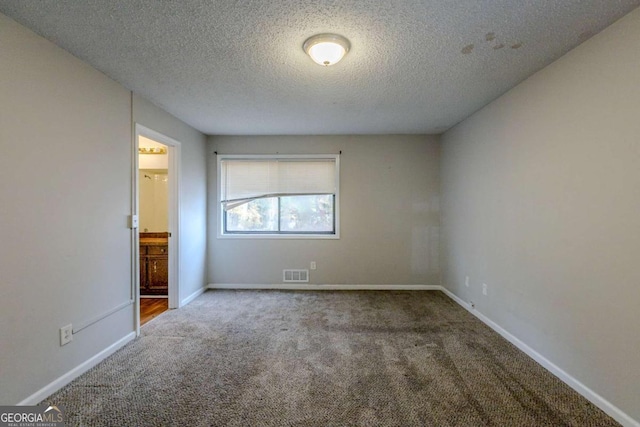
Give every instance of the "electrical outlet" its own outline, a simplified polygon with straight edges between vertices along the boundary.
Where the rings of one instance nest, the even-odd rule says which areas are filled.
[[[475,307],[475,303],[472,301],[471,302],[470,300],[469,305],[473,310]]]
[[[310,264],[310,270],[316,270],[316,263],[315,261],[311,261]]]
[[[465,286],[468,287],[469,287],[469,276],[466,276],[465,279]]]
[[[73,339],[73,331],[72,324],[68,324],[70,325],[63,326],[60,330],[60,345],[63,346],[72,341]]]
[[[486,296],[487,294],[488,296],[488,288],[486,283],[483,283],[482,286],[482,294]]]

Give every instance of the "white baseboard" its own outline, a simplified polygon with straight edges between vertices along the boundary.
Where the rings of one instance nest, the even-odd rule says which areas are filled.
[[[269,284],[238,284],[214,283],[207,285],[209,289],[262,290],[272,289],[273,290],[442,290],[441,285],[427,285],[419,284],[415,285],[405,284],[319,284],[297,283]]]
[[[116,342],[92,357],[55,380],[42,388],[30,396],[16,404],[22,406],[29,405],[35,405],[40,402],[95,366],[103,360],[114,353],[135,338],[135,332],[131,332]]]
[[[619,423],[626,427],[640,427],[640,423],[618,408],[575,378],[563,370],[515,336],[510,333],[500,326],[443,286],[439,287],[445,294],[480,320],[533,359],[547,370],[610,416]]]
[[[140,299],[168,299],[168,296],[166,295],[140,295]]]
[[[194,292],[190,295],[180,301],[180,307],[184,306],[188,304],[207,290],[207,288],[203,287]]]

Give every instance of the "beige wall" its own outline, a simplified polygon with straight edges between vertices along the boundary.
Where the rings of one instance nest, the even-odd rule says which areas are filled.
[[[140,154],[138,157],[138,165],[139,169],[168,169],[168,154]],[[168,149],[165,145],[152,140],[141,135],[139,138],[139,148],[151,148]]]
[[[438,284],[439,277],[438,244],[439,235],[438,172],[439,150],[437,138],[429,136],[390,135],[386,136],[283,136],[210,137],[208,161],[210,213],[209,234],[209,283],[282,284],[282,270],[286,268],[309,268],[310,261],[317,261],[317,270],[310,272],[310,284]],[[340,214],[341,234],[339,240],[317,240],[231,239],[217,238],[218,212],[215,151],[224,154],[335,154],[342,150],[340,165]]]
[[[59,328],[70,323],[77,326],[129,300],[131,295],[132,271],[132,232],[127,226],[127,217],[132,211],[133,152],[131,95],[129,91],[81,61],[6,17],[0,14],[0,164],[0,311],[0,404],[8,405],[20,402],[111,345],[134,331],[134,307],[130,305],[74,335],[72,342],[63,347],[59,346]],[[189,256],[188,236],[199,235],[194,241],[195,261],[185,263],[190,270],[181,276],[185,295],[204,284],[204,258],[205,202],[205,137],[143,100],[136,98],[133,112],[136,119],[183,142],[184,197],[181,202],[182,218],[186,223],[183,255]],[[191,223],[199,227],[196,234]]]
[[[640,119],[640,10],[637,10],[541,71],[448,132],[442,137],[443,249],[443,285],[466,301],[474,301],[478,310],[631,417],[640,420],[640,267]],[[488,284],[488,296],[482,296],[481,283]],[[470,276],[470,287],[464,286],[465,276]]]
[[[167,171],[140,169],[138,174],[139,202],[139,232],[166,232],[169,230],[168,219],[169,206],[168,201],[169,177]]]

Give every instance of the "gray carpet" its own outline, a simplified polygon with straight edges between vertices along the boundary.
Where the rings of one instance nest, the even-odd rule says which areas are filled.
[[[440,292],[306,291],[208,291],[186,307],[163,314],[142,328],[141,336],[44,402],[65,406],[70,425],[95,426],[533,426],[614,426],[618,424]]]

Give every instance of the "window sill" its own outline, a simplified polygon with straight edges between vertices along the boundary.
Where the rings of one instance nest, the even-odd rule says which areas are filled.
[[[279,240],[285,239],[300,240],[336,240],[340,239],[339,233],[333,234],[230,234],[218,233],[217,238],[220,239],[253,239],[262,240],[266,239]]]

